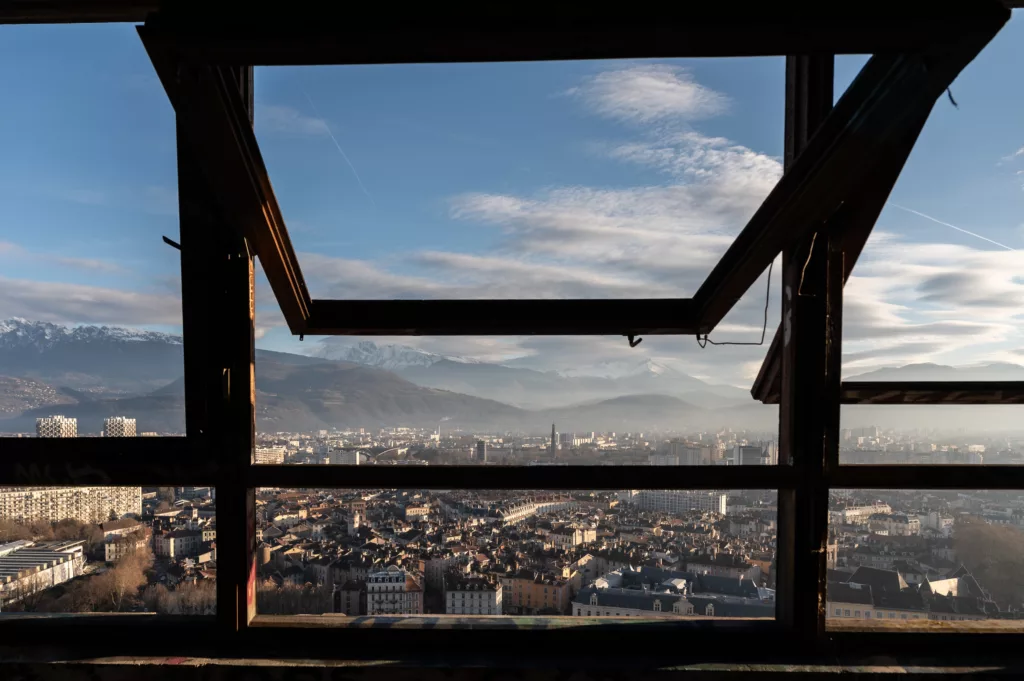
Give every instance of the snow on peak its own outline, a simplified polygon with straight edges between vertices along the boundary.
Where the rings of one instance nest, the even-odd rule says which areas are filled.
[[[390,370],[397,370],[411,367],[428,366],[445,359],[459,360],[455,358],[449,358],[439,354],[427,352],[411,347],[393,344],[380,344],[364,340],[351,345],[340,345],[333,343],[322,343],[312,350],[311,355],[325,359],[347,361]]]
[[[649,375],[657,376],[675,373],[672,369],[649,358],[640,360],[612,360],[574,368],[564,369],[557,372],[568,378],[587,377],[618,379]]]
[[[13,348],[34,347],[41,351],[51,348],[63,342],[158,342],[172,344],[181,344],[181,337],[164,333],[120,327],[96,326],[86,325],[73,327],[42,321],[31,321],[23,318],[14,317],[0,321],[0,347]]]

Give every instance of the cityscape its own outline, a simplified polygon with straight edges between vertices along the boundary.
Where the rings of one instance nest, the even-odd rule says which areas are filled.
[[[773,618],[775,613],[778,508],[775,490],[633,490],[262,489],[256,491],[257,612],[268,614],[513,616],[700,618]],[[216,489],[198,487],[25,487],[0,489],[0,608],[8,612],[126,611],[195,614],[216,612]],[[879,620],[936,620],[1017,619],[1024,613],[1024,593],[1014,576],[1024,557],[1024,497],[1015,492],[832,490],[830,501],[827,619],[866,626]],[[771,432],[561,432],[556,423],[545,433],[474,431],[442,422],[433,428],[405,426],[259,434],[254,456],[256,465],[434,466],[457,465],[537,467],[538,486],[543,488],[544,466],[592,465],[607,466],[778,465],[778,443]],[[841,431],[841,461],[854,464],[893,462],[928,464],[1024,463],[1024,438],[1010,436],[984,437],[901,431],[870,426]],[[77,419],[54,413],[36,420],[36,437],[79,437]],[[111,415],[100,420],[102,437],[141,437],[147,433],[133,417]]]

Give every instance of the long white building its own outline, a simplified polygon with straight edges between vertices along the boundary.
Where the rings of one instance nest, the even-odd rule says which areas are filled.
[[[92,486],[88,487],[0,487],[0,519],[11,520],[25,523],[37,521],[55,522],[66,519],[76,519],[83,522],[99,523],[108,520],[112,513],[119,518],[127,514],[142,515],[142,498],[141,487]]]
[[[256,446],[254,455],[255,464],[283,464],[285,460],[285,447],[281,446],[267,447]]]
[[[629,500],[643,510],[668,512],[673,513],[695,510],[705,512],[712,512],[725,515],[727,511],[727,494],[718,490],[687,491],[681,490],[639,490],[634,492]]]
[[[104,426],[103,433],[105,437],[136,437],[136,419],[120,416],[109,417],[104,420]]]
[[[45,438],[72,438],[77,437],[77,419],[64,417],[63,415],[53,415],[55,416],[44,417],[36,419],[36,433],[38,437]]]

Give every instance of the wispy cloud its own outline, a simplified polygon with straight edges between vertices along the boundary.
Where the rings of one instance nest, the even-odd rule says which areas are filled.
[[[729,106],[729,98],[696,82],[690,72],[683,68],[662,64],[651,64],[603,72],[588,79],[579,86],[569,90],[569,94],[581,97],[599,114],[620,120],[642,124],[675,118],[687,120],[703,119],[723,113]]]
[[[181,300],[175,295],[144,293],[101,287],[0,277],[0,318],[19,317],[62,323],[84,323],[138,326],[153,325],[179,325],[181,321]]]
[[[17,244],[10,242],[0,242],[0,257],[7,256],[16,256],[22,260],[43,263],[50,263],[65,267],[96,272],[113,273],[123,273],[129,271],[118,263],[108,260],[96,258],[86,258],[74,256],[66,256],[29,250]]]

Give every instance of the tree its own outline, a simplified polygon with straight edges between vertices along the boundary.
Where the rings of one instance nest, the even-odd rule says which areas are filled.
[[[28,540],[32,539],[32,533],[28,527],[11,520],[0,520],[0,542],[9,542],[21,540]]]
[[[216,589],[214,580],[202,580],[182,583],[172,591],[162,584],[150,585],[143,594],[143,601],[148,610],[161,614],[211,615],[216,613]]]
[[[1010,605],[1019,608],[1024,601],[1024,580],[1021,576],[1020,567],[1024,562],[1024,534],[1014,527],[990,525],[980,518],[968,516],[959,520],[954,528],[953,547],[959,559],[971,572],[983,588],[988,590],[997,604],[1004,608]]]
[[[92,590],[90,597],[94,599],[98,609],[122,612],[137,604],[140,590],[148,583],[146,572],[152,567],[153,559],[152,552],[145,543],[137,546],[133,543],[127,554],[120,558],[116,565],[102,574],[92,578],[89,583]]]

